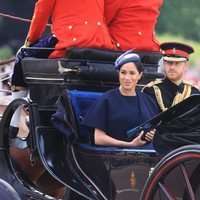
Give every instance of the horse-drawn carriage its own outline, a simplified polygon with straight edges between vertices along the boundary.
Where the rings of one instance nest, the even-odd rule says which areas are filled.
[[[1,120],[0,129],[0,178],[4,181],[0,188],[7,188],[15,195],[16,199],[62,199],[79,200],[83,199],[100,200],[159,199],[198,199],[200,195],[199,181],[200,155],[200,145],[191,145],[183,147],[171,152],[164,157],[155,151],[151,144],[141,147],[128,149],[123,148],[94,146],[90,135],[81,124],[85,114],[94,101],[104,92],[118,85],[118,74],[113,68],[113,61],[123,52],[114,52],[79,48],[81,49],[71,48],[68,52],[68,58],[49,60],[50,59],[26,57],[22,60],[24,77],[29,86],[30,92],[30,99],[16,99],[8,105]],[[136,128],[143,129],[153,127],[157,128],[166,126],[170,127],[180,119],[190,116],[194,109],[198,114],[200,110],[199,95],[188,99],[186,103],[171,109],[164,114],[160,114],[153,119]],[[161,57],[161,53],[138,52],[144,65],[145,70],[143,78],[138,86],[138,89],[151,80],[163,76],[158,72],[158,62]],[[9,128],[11,119],[14,113],[19,106],[26,108],[25,116],[27,128],[26,138],[18,137],[14,139],[9,139]],[[56,129],[51,123],[55,122],[59,125]],[[44,49],[40,51],[51,51],[51,49]],[[5,195],[4,199],[12,198]],[[186,105],[191,105],[184,111]]]

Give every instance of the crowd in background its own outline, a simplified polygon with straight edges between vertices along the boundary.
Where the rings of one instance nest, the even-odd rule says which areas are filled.
[[[198,63],[197,63],[196,67],[193,68],[187,71],[185,75],[185,80],[189,81],[198,86],[200,90],[200,62]]]

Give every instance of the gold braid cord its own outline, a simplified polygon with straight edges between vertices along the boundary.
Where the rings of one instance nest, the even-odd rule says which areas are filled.
[[[158,104],[160,107],[162,111],[168,110],[167,109],[164,105],[162,95],[160,89],[159,90],[158,86],[154,85],[153,87],[155,94]]]
[[[171,106],[175,105],[180,102],[187,98],[191,95],[191,91],[192,85],[188,84],[184,84],[184,89],[182,93],[178,93],[175,97],[173,101]],[[160,107],[162,111],[164,111],[168,109],[169,108],[165,107],[162,96],[161,92],[158,86],[154,85],[153,87],[155,94],[158,104]]]
[[[193,86],[185,84],[184,87],[184,89],[182,93],[178,93],[175,97],[173,101],[172,105],[175,105],[180,102],[187,98],[191,95],[191,87]]]

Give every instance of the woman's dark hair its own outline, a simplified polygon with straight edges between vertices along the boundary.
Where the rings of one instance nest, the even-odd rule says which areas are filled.
[[[143,72],[144,70],[143,65],[141,61],[137,61],[135,62],[134,62],[139,73]]]

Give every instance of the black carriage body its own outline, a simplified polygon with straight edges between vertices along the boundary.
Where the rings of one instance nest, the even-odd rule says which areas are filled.
[[[72,190],[88,198],[85,199],[107,199],[111,200],[118,199],[139,199],[140,196],[145,183],[152,169],[158,162],[161,158],[153,149],[144,149],[140,148],[136,149],[126,149],[107,147],[100,147],[92,145],[86,143],[76,142],[72,144],[67,144],[63,141],[62,136],[57,134],[59,133],[54,130],[43,127],[39,127],[37,133],[38,137],[37,141],[38,143],[40,156],[46,168],[52,176],[59,180]],[[51,143],[56,140],[59,145],[56,149],[52,151]],[[47,140],[50,140],[45,144],[43,142]]]
[[[156,156],[156,152],[154,151],[143,149],[134,150],[130,149],[95,148],[87,145],[79,144],[74,148],[74,152],[77,160],[82,169],[101,192],[104,197],[103,199],[114,199],[118,200],[125,199],[139,199],[145,183],[149,175],[151,170],[158,162],[160,157]]]
[[[41,105],[53,105],[57,99],[63,87],[73,90],[73,89],[87,91],[105,91],[111,88],[118,86],[118,73],[114,69],[113,65],[116,58],[124,52],[117,51],[109,51],[96,49],[78,48],[69,48],[68,51],[68,57],[61,59],[55,59],[25,58],[22,60],[24,76],[25,81],[27,82],[30,89],[30,96],[31,100]],[[142,62],[144,66],[144,75],[141,81],[140,80],[140,85],[144,85],[152,80],[157,79],[155,78],[163,77],[163,73],[158,73],[158,63],[161,58],[162,54],[158,52],[137,52],[140,56]]]
[[[123,52],[113,52],[90,49],[70,49],[67,58],[61,59],[55,59],[23,58],[24,79],[28,84],[30,91],[30,101],[20,99],[13,102],[8,107],[2,119],[0,130],[1,137],[0,164],[0,177],[9,183],[17,192],[22,200],[32,197],[35,199],[53,199],[35,185],[22,176],[23,172],[18,169],[9,152],[8,129],[11,118],[15,109],[21,104],[27,105],[29,109],[30,125],[30,142],[29,146],[31,153],[39,152],[39,158],[50,176],[62,184],[67,188],[68,194],[65,199],[117,200],[126,199],[139,199],[143,190],[145,183],[153,169],[161,158],[151,146],[134,149],[127,149],[107,147],[99,147],[85,142],[88,135],[81,135],[79,116],[74,103],[73,98],[81,95],[84,103],[85,94],[89,95],[96,92],[101,93],[118,85],[118,77],[116,71],[113,70],[113,61]],[[74,133],[67,138],[51,125],[51,116],[57,110],[56,102],[62,91],[67,95],[67,111],[70,116],[70,123],[74,129]],[[161,53],[139,53],[145,68],[145,74],[138,88],[150,81],[163,76],[157,72],[158,68],[158,62],[161,57]],[[105,70],[107,75],[105,76]]]

